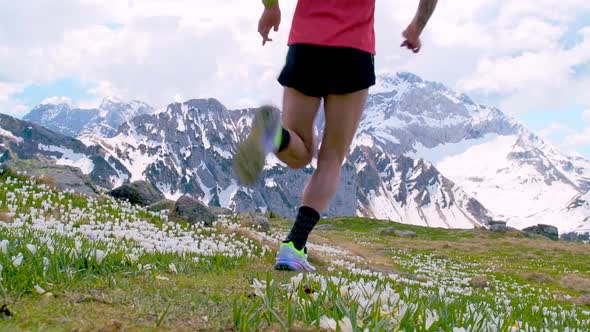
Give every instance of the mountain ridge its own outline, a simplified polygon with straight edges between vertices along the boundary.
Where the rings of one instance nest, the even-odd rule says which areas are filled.
[[[486,224],[491,220],[503,219],[519,227],[529,226],[535,217],[545,220],[551,213],[562,224],[561,218],[577,218],[575,223],[567,223],[566,231],[586,224],[590,211],[581,206],[573,212],[566,205],[590,186],[590,162],[584,158],[567,156],[545,142],[513,118],[492,107],[476,104],[466,95],[455,92],[438,83],[427,81],[409,72],[379,76],[377,85],[371,90],[364,113],[345,165],[339,191],[326,215],[365,215],[429,225],[472,227]],[[190,193],[208,203],[232,208],[237,211],[272,209],[286,216],[292,216],[299,201],[303,184],[313,169],[313,163],[301,172],[293,172],[273,157],[269,159],[262,180],[253,188],[240,187],[231,174],[231,157],[237,144],[247,133],[254,109],[229,110],[214,98],[189,100],[183,103],[173,103],[160,111],[136,116],[125,122],[112,134],[97,133],[82,136],[84,142],[99,145],[109,158],[120,160],[130,172],[130,179],[146,178],[172,198],[185,193]],[[548,210],[532,209],[533,214],[513,202],[525,199],[525,205],[542,207],[555,189],[563,193]],[[490,156],[483,156],[477,149],[486,146]],[[321,136],[322,122],[321,115],[316,129]],[[498,198],[507,193],[508,204]]]

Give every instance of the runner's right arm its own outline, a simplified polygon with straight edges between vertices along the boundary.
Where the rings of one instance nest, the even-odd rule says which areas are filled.
[[[416,14],[414,18],[410,24],[402,34],[405,39],[401,46],[409,49],[416,53],[420,52],[421,45],[420,36],[433,13],[436,7],[438,0],[420,0],[419,6]]]

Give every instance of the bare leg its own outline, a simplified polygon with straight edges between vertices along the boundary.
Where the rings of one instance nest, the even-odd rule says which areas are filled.
[[[318,112],[321,98],[307,96],[294,89],[286,87],[284,90],[283,109],[282,115],[283,127],[289,131],[290,135],[290,141],[288,147],[281,152],[277,153],[277,157],[291,168],[296,169],[305,167],[313,159],[314,137],[314,124],[315,118]]]
[[[337,189],[340,179],[342,164],[348,153],[350,145],[353,139],[363,112],[368,94],[368,89],[344,95],[331,95],[326,98],[324,107],[325,107],[326,122],[319,154],[317,168],[306,187],[303,197],[303,206],[308,206],[320,212],[326,209]]]

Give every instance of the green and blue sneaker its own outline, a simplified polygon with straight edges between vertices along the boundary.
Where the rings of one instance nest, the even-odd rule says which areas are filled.
[[[309,263],[307,257],[306,248],[299,250],[295,247],[292,241],[290,242],[282,242],[280,246],[279,251],[276,262],[274,266],[276,270],[289,271],[300,271],[313,272],[317,269]]]
[[[249,186],[254,184],[263,170],[266,156],[275,150],[280,146],[282,135],[282,128],[279,110],[272,106],[264,105],[257,110],[253,120],[251,132],[247,139],[239,145],[233,161],[233,166],[236,174],[241,183]]]

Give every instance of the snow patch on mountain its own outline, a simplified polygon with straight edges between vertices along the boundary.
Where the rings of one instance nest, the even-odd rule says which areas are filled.
[[[74,167],[78,168],[85,174],[90,174],[94,169],[94,164],[90,158],[86,155],[78,153],[76,153],[70,149],[65,148],[51,145],[47,145],[39,144],[38,146],[39,150],[50,152],[55,152],[59,154],[52,156],[56,162],[57,165],[62,165]]]
[[[557,171],[549,159],[540,158],[533,163],[514,156],[527,155],[528,151],[521,146],[523,133],[519,135],[502,136],[491,134],[475,140],[466,140],[453,144],[446,144],[429,149],[421,147],[412,154],[432,161],[440,171],[460,186],[511,226],[519,229],[540,223],[552,224],[559,227],[560,231],[571,231],[581,220],[570,222],[560,214],[569,200],[579,192],[575,185],[553,173]]]
[[[15,142],[20,143],[24,142],[24,139],[16,136],[9,131],[6,130],[0,127],[0,136],[3,136]]]

